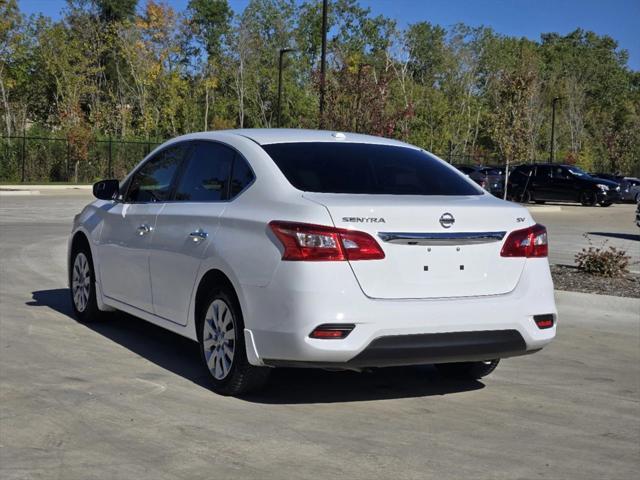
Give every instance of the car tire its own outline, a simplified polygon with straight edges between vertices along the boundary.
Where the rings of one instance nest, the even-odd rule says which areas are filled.
[[[591,192],[582,192],[580,196],[580,203],[584,206],[593,206],[595,205],[597,200],[596,197],[595,193]]]
[[[271,368],[257,367],[250,364],[247,357],[244,336],[244,325],[241,310],[235,292],[227,287],[220,287],[213,290],[207,295],[197,313],[197,320],[196,324],[201,357],[209,373],[213,391],[222,395],[234,396],[256,391],[263,387],[267,383]]]
[[[494,359],[494,360],[471,362],[452,363],[436,364],[435,367],[442,376],[454,378],[479,379],[488,375],[494,371],[499,363],[500,359]]]
[[[606,207],[604,208],[611,206],[612,204],[612,202],[601,202],[600,205],[602,207]]]
[[[78,321],[82,323],[87,323],[104,319],[106,313],[99,310],[97,304],[95,281],[95,272],[91,253],[88,246],[82,245],[73,250],[71,260],[69,274],[69,287],[72,308],[75,316]]]

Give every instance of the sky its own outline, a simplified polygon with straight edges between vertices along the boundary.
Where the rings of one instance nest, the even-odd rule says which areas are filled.
[[[640,0],[368,0],[360,0],[361,5],[369,7],[374,15],[379,14],[395,19],[400,27],[420,21],[427,21],[447,27],[461,22],[471,26],[487,26],[502,34],[539,40],[541,33],[554,32],[566,34],[579,27],[602,35],[606,34],[618,41],[620,47],[629,51],[629,67],[640,72]],[[56,19],[66,4],[65,0],[17,0],[23,13],[41,13]],[[241,12],[250,0],[228,0],[234,12]],[[178,10],[182,10],[187,6],[188,0],[163,0]]]

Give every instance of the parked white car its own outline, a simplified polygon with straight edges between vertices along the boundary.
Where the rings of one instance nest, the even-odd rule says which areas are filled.
[[[491,372],[500,359],[539,351],[555,337],[557,316],[547,255],[547,230],[534,222],[526,208],[493,197],[445,162],[419,148],[401,142],[370,136],[319,131],[266,129],[197,133],[176,138],[158,147],[121,182],[106,180],[94,185],[95,200],[75,218],[69,245],[69,277],[73,307],[80,322],[94,320],[111,310],[122,310],[198,342],[215,391],[224,394],[239,394],[263,386],[272,367],[295,366],[358,370],[371,367],[435,364],[442,373],[479,378]]]

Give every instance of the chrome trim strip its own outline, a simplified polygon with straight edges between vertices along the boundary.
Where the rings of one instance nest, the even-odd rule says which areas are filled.
[[[427,233],[405,232],[378,232],[379,238],[385,242],[394,244],[415,245],[463,245],[482,244],[498,242],[502,240],[506,234],[505,230],[500,232],[439,232]]]

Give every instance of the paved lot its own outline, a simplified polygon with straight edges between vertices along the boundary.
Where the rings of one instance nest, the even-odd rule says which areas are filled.
[[[65,283],[65,243],[72,216],[88,196],[0,197],[0,479],[183,479],[213,478],[300,479],[336,478],[459,479],[632,479],[640,467],[640,301],[569,293],[558,294],[561,323],[558,339],[549,347],[536,355],[504,361],[495,373],[482,382],[442,381],[430,367],[383,370],[369,374],[289,370],[276,371],[272,385],[260,395],[242,399],[220,397],[210,392],[193,343],[122,314],[107,323],[83,327],[71,318]],[[564,220],[545,213],[535,216],[549,226],[553,240],[562,238]],[[614,224],[594,224],[593,231],[613,232]]]
[[[560,212],[546,212],[544,207],[532,207],[534,219],[548,228],[550,240],[550,262],[568,265],[574,265],[574,255],[583,247],[588,247],[590,241],[582,236],[588,234],[593,246],[609,245],[626,250],[632,258],[630,269],[636,273],[640,273],[640,230],[635,224],[635,204],[615,204],[607,208],[597,207],[584,207],[576,205],[563,204]]]

